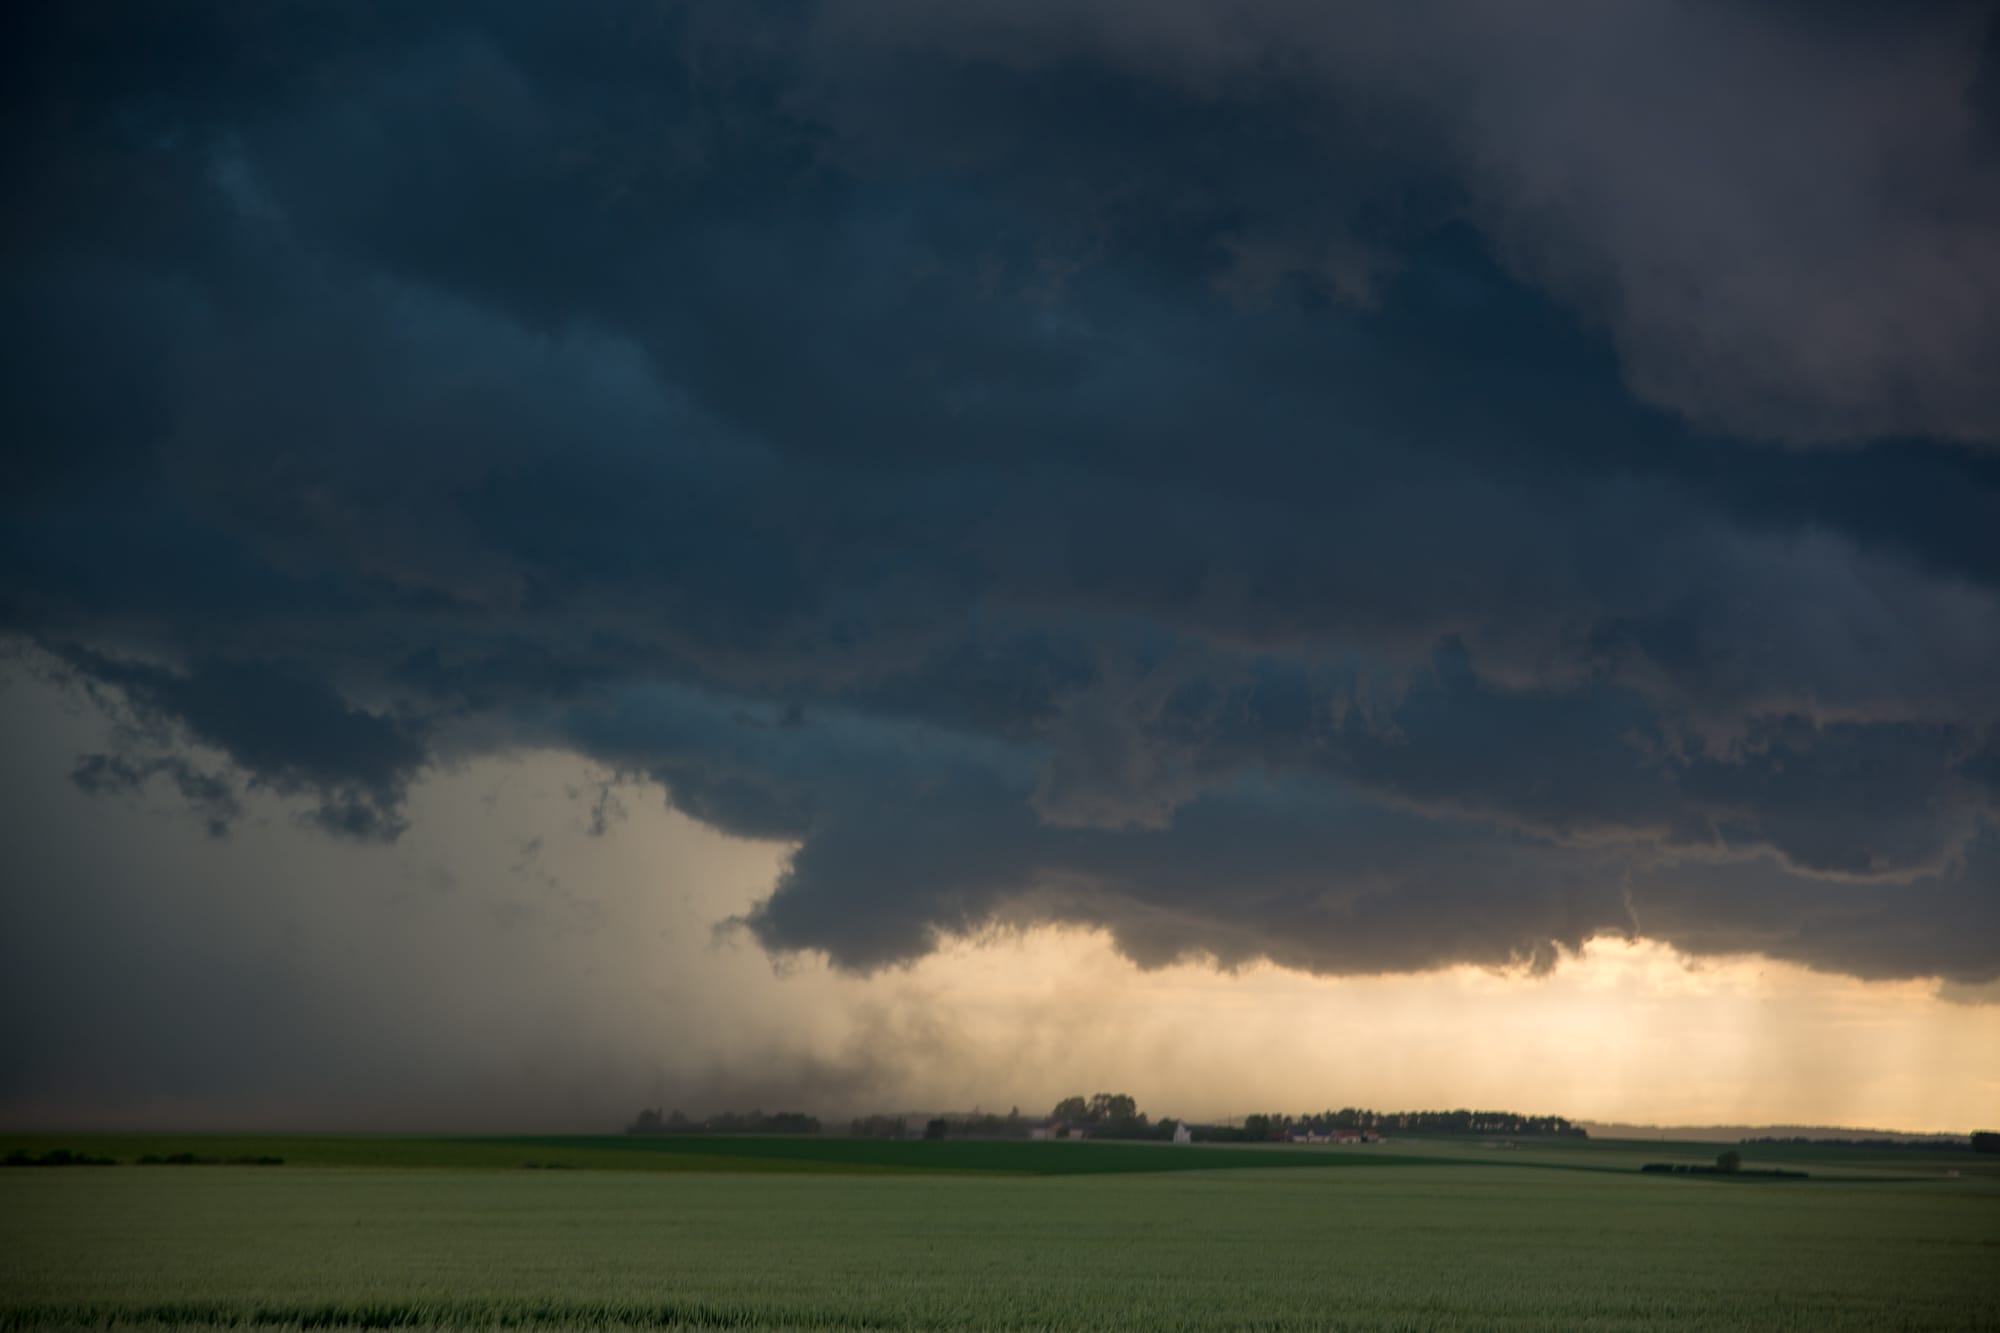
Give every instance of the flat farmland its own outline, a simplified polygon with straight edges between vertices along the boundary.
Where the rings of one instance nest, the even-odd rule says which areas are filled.
[[[702,1141],[716,1170],[687,1169],[685,1141],[672,1169],[631,1169],[621,1159],[649,1148],[599,1139],[601,1170],[358,1165],[258,1167],[83,1167],[0,1171],[0,1323],[6,1326],[883,1329],[1794,1328],[1988,1328],[2000,1326],[2000,1186],[1985,1176],[1764,1183],[1642,1177],[1621,1165],[1603,1170],[1380,1157],[1367,1169],[1340,1169],[1341,1152],[1225,1149],[1241,1169],[1064,1173],[913,1169],[905,1159],[829,1170],[824,1140],[805,1170],[777,1169],[729,1141]],[[563,1140],[505,1140],[504,1155],[552,1154]],[[1330,1169],[1276,1168],[1315,1155]]]
[[[897,1141],[834,1137],[664,1135],[660,1136],[535,1136],[456,1138],[377,1136],[121,1134],[79,1137],[16,1135],[0,1137],[0,1150],[40,1155],[63,1149],[78,1149],[122,1163],[181,1154],[222,1162],[273,1156],[289,1166],[484,1169],[546,1168],[600,1170],[873,1174],[878,1173],[1041,1175],[1113,1174],[1232,1169],[1300,1169],[1408,1165],[1434,1159],[1424,1144],[1402,1151],[1376,1147],[1338,1154],[1284,1148],[1116,1142],[1042,1142],[1014,1140]]]

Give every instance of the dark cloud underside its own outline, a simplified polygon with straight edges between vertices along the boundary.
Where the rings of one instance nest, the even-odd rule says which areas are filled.
[[[764,943],[865,969],[921,955],[944,933],[1022,919],[1104,924],[1142,962],[1199,954],[1346,973],[1531,959],[1605,932],[1646,934],[1701,953],[1749,949],[1862,976],[2000,976],[2000,276],[2000,32],[1983,8],[1555,4],[1517,15],[1445,1],[1402,7],[1206,3],[851,4],[31,4],[10,20],[5,395],[9,482],[0,501],[0,622],[122,710],[121,750],[80,757],[73,780],[103,794],[164,782],[221,835],[247,784],[302,798],[325,835],[393,839],[420,774],[465,753],[553,743],[661,784],[678,808],[727,832],[799,843],[789,873],[744,923]]]

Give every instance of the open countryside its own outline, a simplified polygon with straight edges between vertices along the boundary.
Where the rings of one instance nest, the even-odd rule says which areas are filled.
[[[8,6],[0,388],[0,1331],[739,1330],[743,1333],[2000,1332],[2000,0],[28,0]]]
[[[1762,1328],[1973,1329],[2000,1323],[2000,1157],[1963,1150],[1911,1152],[1781,1145],[1746,1149],[1744,1167],[1807,1170],[1808,1180],[1664,1178],[1640,1171],[1649,1162],[1710,1163],[1723,1145],[1613,1141],[1412,1140],[1375,1145],[1183,1146],[1101,1142],[892,1141],[770,1136],[444,1138],[117,1135],[70,1137],[60,1143],[118,1166],[0,1170],[0,1325],[55,1326],[786,1329]],[[282,1157],[282,1166],[132,1165],[183,1154],[201,1161]],[[60,1147],[52,1136],[10,1136],[0,1148],[37,1157]]]

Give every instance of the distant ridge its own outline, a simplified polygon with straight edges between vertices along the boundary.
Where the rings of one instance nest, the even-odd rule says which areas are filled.
[[[1740,1125],[1664,1126],[1606,1122],[1577,1121],[1593,1139],[1603,1138],[1726,1143],[1736,1143],[1747,1138],[1782,1138],[1888,1140],[1899,1142],[1968,1143],[1968,1134],[1938,1133],[1918,1133],[1868,1128],[1797,1125]]]

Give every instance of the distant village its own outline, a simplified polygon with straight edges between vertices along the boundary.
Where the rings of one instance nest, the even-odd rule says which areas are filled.
[[[1559,1116],[1527,1115],[1504,1111],[1457,1110],[1382,1112],[1354,1107],[1298,1115],[1257,1113],[1230,1122],[1196,1123],[1170,1117],[1150,1118],[1128,1094],[1101,1093],[1063,1098],[1047,1115],[1023,1115],[1017,1106],[1005,1114],[981,1112],[876,1114],[854,1118],[845,1128],[847,1135],[864,1138],[930,1140],[951,1139],[1116,1140],[1200,1143],[1374,1144],[1389,1136],[1587,1137],[1584,1129]],[[828,1130],[817,1117],[801,1112],[724,1112],[698,1119],[676,1110],[643,1109],[626,1130],[631,1134],[819,1134]]]

